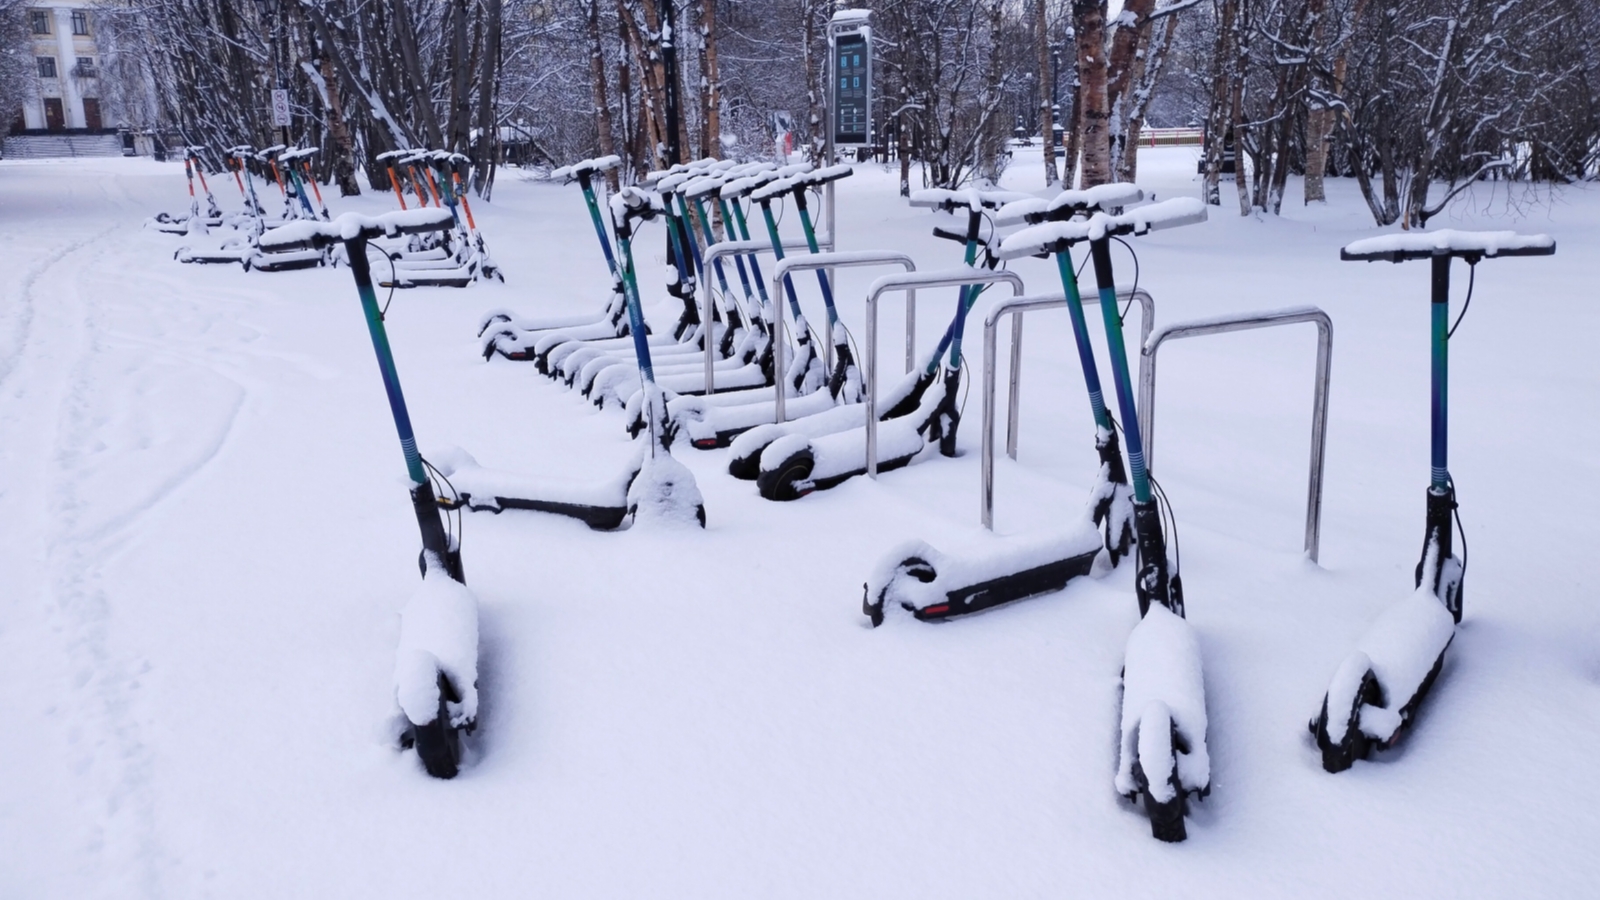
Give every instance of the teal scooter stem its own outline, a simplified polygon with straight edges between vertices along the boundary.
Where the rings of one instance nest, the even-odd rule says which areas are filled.
[[[1170,573],[1159,509],[1152,494],[1146,466],[1118,305],[1110,251],[1110,235],[1090,239],[1090,250],[1095,272],[1124,435],[1134,494],[1134,530],[1138,546],[1138,562],[1135,585],[1141,616],[1147,612],[1151,603],[1158,603],[1180,617],[1184,615],[1181,579]]]
[[[421,534],[424,554],[433,554],[441,563],[450,577],[459,582],[464,582],[459,546],[452,545],[446,534],[439,505],[420,455],[376,296],[366,252],[368,238],[361,236],[345,241],[350,268],[354,277],[405,461],[408,476],[413,484],[410,491],[413,508]],[[426,573],[425,555],[420,563]]]

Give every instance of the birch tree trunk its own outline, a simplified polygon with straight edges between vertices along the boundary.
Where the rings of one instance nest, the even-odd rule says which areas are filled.
[[[1111,181],[1129,180],[1123,168],[1130,151],[1128,147],[1131,95],[1139,67],[1143,61],[1152,26],[1149,16],[1156,0],[1125,0],[1122,11],[1111,27],[1109,54],[1106,70],[1106,92],[1108,108],[1107,131],[1110,147]]]
[[[717,47],[717,0],[703,0],[701,28],[702,64],[702,127],[706,138],[704,144],[706,156],[721,156],[721,121],[721,89]]]
[[[1080,88],[1078,122],[1082,152],[1082,187],[1087,188],[1110,182],[1112,175],[1110,161],[1110,137],[1108,130],[1107,66],[1104,31],[1105,21],[1105,0],[1071,0],[1075,26]]]
[[[585,13],[587,35],[590,46],[590,59],[591,89],[594,106],[599,156],[615,155],[616,151],[613,133],[613,124],[608,95],[604,58],[604,51],[599,16],[599,0],[586,0]],[[604,174],[609,188],[613,193],[619,189],[617,171],[614,167]]]

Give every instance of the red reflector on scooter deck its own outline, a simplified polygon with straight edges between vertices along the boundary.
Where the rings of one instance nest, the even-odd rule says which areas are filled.
[[[928,607],[919,611],[922,616],[942,616],[949,612],[949,604],[941,604],[934,606]]]
[[[715,449],[720,445],[718,441],[715,437],[711,438],[694,440],[691,443],[693,447],[704,450]]]

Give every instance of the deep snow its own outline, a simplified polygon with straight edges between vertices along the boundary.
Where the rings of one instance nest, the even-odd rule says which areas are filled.
[[[1438,227],[1550,233],[1561,247],[1553,259],[1486,260],[1452,351],[1452,466],[1471,554],[1463,620],[1435,690],[1398,749],[1337,776],[1324,773],[1305,724],[1368,625],[1411,592],[1428,478],[1428,267],[1340,263],[1340,246],[1376,233],[1352,185],[1330,179],[1331,205],[1240,219],[1229,195],[1205,224],[1133,239],[1159,322],[1313,302],[1333,315],[1335,337],[1321,566],[1300,554],[1314,339],[1306,328],[1187,340],[1162,354],[1160,478],[1178,512],[1186,604],[1204,662],[1212,796],[1196,806],[1185,845],[1157,844],[1142,813],[1116,795],[1118,670],[1137,615],[1129,568],[966,620],[931,626],[897,615],[874,631],[859,612],[862,584],[885,551],[916,538],[952,553],[978,545],[978,406],[969,407],[957,459],[932,459],[781,505],[725,473],[728,451],[675,450],[704,494],[708,527],[592,532],[577,520],[514,512],[465,515],[464,565],[481,613],[480,722],[457,780],[429,780],[389,730],[400,607],[418,589],[417,538],[400,454],[347,270],[266,273],[172,261],[183,238],[140,229],[146,216],[188,208],[181,166],[129,159],[0,164],[0,562],[9,584],[0,598],[0,897],[548,896],[552,897],[1585,896],[1600,873],[1600,776],[1586,754],[1600,745],[1600,620],[1590,559],[1600,496],[1592,259],[1600,236],[1600,191],[1575,186],[1527,207],[1486,189],[1470,193]],[[487,468],[589,482],[632,460],[622,420],[517,363],[481,360],[477,323],[496,306],[533,316],[599,312],[610,288],[578,191],[504,172],[494,200],[474,210],[507,283],[397,292],[387,325],[421,445],[460,445]],[[996,531],[1009,536],[1077,521],[1097,467],[1093,431],[1065,312],[1028,314],[1019,461],[997,463]],[[961,250],[928,234],[935,218],[894,196],[894,174],[864,166],[840,184],[840,249],[907,249],[925,270],[953,266]],[[1196,194],[1192,150],[1146,152],[1139,184],[1159,199]],[[660,225],[646,225],[637,243],[647,301],[663,299]],[[954,289],[920,295],[919,347],[933,347],[954,303]],[[840,270],[837,301],[859,344],[867,270]],[[1001,187],[1044,195],[1037,156],[1021,151]],[[1033,293],[1060,289],[1050,262],[1014,262]],[[900,359],[899,301],[889,301],[880,352]],[[391,196],[327,200],[335,212],[385,212]],[[1129,257],[1115,249],[1120,281],[1133,280]],[[819,322],[816,288],[796,282]],[[225,211],[242,204],[218,178]],[[969,343],[994,296],[971,315]]]

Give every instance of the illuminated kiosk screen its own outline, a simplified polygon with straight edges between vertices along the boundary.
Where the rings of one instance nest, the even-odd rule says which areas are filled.
[[[864,144],[869,142],[870,100],[869,49],[864,35],[842,35],[836,40],[834,82],[835,109],[834,114],[834,140],[836,144]]]

